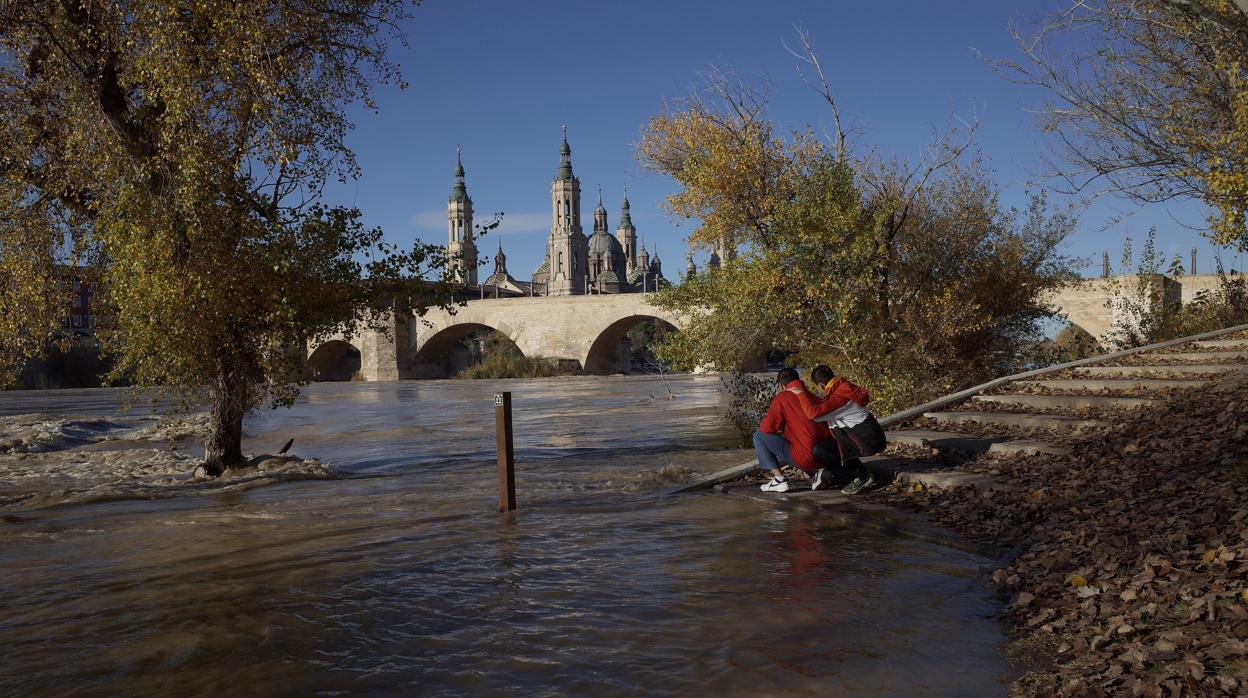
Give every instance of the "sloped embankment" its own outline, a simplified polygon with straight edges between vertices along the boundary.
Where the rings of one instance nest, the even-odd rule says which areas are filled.
[[[1019,554],[991,577],[1006,599],[1020,648],[1034,668],[1014,686],[1018,694],[1243,695],[1248,689],[1248,329],[1209,339],[1184,342],[1020,380],[1007,381],[957,403],[927,411],[890,428],[891,451],[873,460],[873,467],[897,476],[892,485],[868,495],[869,499],[922,509],[937,521],[980,540],[1017,545]]]

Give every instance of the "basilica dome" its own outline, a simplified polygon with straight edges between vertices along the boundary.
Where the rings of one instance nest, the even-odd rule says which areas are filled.
[[[616,237],[604,231],[597,231],[588,238],[588,259],[591,261],[602,258],[605,270],[607,257],[611,258],[611,267],[619,273],[624,272],[626,265],[626,257],[623,247]]]

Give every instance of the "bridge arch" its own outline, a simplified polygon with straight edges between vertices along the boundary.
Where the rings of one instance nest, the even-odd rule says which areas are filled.
[[[492,332],[504,338],[523,355],[527,355],[515,340],[505,323],[490,323],[475,321],[465,321],[434,329],[422,341],[412,360],[412,372],[414,378],[449,378],[477,361],[483,348],[471,346],[474,339],[479,339]]]
[[[1061,352],[1060,357],[1061,361],[1081,359],[1105,353],[1106,349],[1101,341],[1076,322],[1065,320],[1065,327],[1054,336],[1054,346]]]
[[[362,370],[362,354],[359,348],[347,341],[339,339],[333,339],[320,344],[309,356],[306,363],[305,374],[308,380],[319,382],[324,381],[349,381]]]
[[[678,327],[671,321],[657,314],[635,313],[616,319],[592,335],[588,335],[592,340],[586,350],[584,356],[580,357],[584,374],[602,375],[630,371],[632,362],[632,346],[628,339],[628,331],[647,322],[652,322],[658,327],[669,332],[679,331]]]

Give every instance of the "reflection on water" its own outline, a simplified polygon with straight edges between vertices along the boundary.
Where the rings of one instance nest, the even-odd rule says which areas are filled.
[[[334,480],[291,482],[248,491],[147,501],[114,501],[21,512],[0,521],[0,571],[7,610],[0,617],[0,693],[257,693],[359,692],[440,695],[517,693],[527,695],[605,694],[1000,695],[1009,677],[991,598],[971,581],[984,561],[963,552],[831,526],[795,511],[710,494],[658,499],[650,495],[662,472],[704,471],[741,461],[742,453],[715,451],[729,436],[719,422],[715,379],[683,379],[674,386],[676,401],[648,401],[652,380],[606,379],[511,382],[516,397],[519,513],[494,514],[489,385],[456,383],[316,386],[296,409],[253,420],[246,427],[253,445],[295,438],[301,454],[325,457],[350,476]],[[90,393],[74,412],[107,411],[106,397]]]

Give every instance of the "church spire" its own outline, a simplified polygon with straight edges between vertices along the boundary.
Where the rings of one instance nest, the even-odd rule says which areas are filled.
[[[495,274],[507,275],[506,262],[506,256],[504,253],[500,236],[498,243],[498,250],[495,259]]]
[[[558,172],[551,185],[552,219],[551,233],[547,243],[545,264],[547,269],[546,284],[546,294],[554,296],[567,295],[581,295],[585,289],[585,280],[588,275],[587,240],[581,225],[580,196],[580,182],[573,174],[571,163],[571,152],[564,124],[561,148],[561,162]]]
[[[477,285],[477,249],[473,237],[473,204],[467,193],[460,149],[457,145],[457,160],[453,190],[448,200],[447,212],[448,222],[448,241],[446,252],[453,271],[453,278],[459,283],[470,285]]]
[[[633,226],[631,219],[630,205],[627,194],[627,185],[624,185],[624,196],[621,207],[621,212],[620,227],[623,228],[627,227],[632,228]]]
[[[626,259],[626,268],[630,273],[637,266],[638,255],[636,229],[631,220],[629,204],[627,193],[627,185],[624,185],[624,197],[621,209],[620,220],[616,232],[616,236],[624,250]]]
[[[563,138],[560,149],[561,161],[556,180],[561,180],[568,181],[574,179],[573,174],[571,160],[571,151],[570,146],[567,140],[567,129],[566,124],[563,127]]]
[[[454,183],[452,192],[449,201],[464,201],[468,199],[465,181],[465,172],[462,163],[460,148],[461,147],[457,146],[457,163],[454,175]]]
[[[607,225],[607,212],[602,201],[602,193],[601,184],[598,187],[598,204],[594,212],[594,223],[593,230],[594,234],[602,233],[604,235],[608,234]]]

